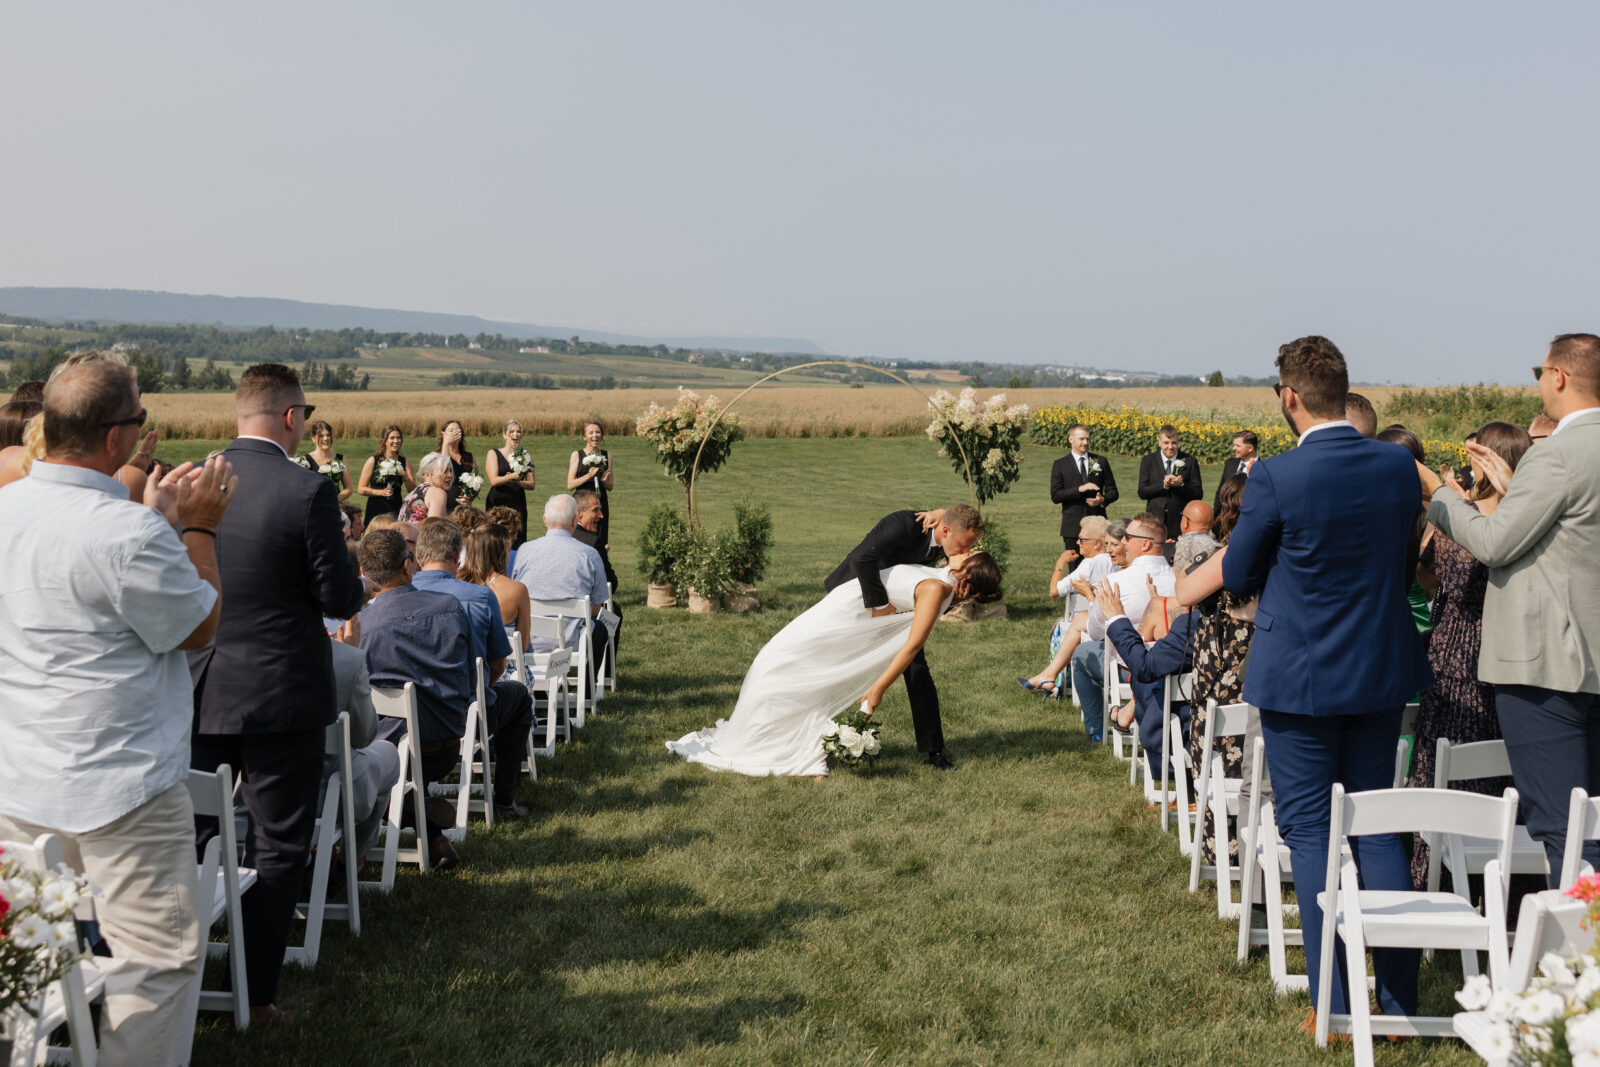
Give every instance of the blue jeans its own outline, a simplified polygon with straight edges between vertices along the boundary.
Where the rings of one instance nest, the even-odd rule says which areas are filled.
[[[1260,720],[1274,789],[1277,821],[1290,853],[1304,939],[1313,1005],[1317,1003],[1323,916],[1315,898],[1326,888],[1332,786],[1337,781],[1350,793],[1392,787],[1402,708],[1393,708],[1352,715],[1317,716],[1260,710]],[[1410,890],[1412,886],[1408,857],[1400,834],[1384,834],[1350,838],[1363,890]],[[1380,1007],[1387,1014],[1416,1014],[1419,949],[1373,949],[1373,969]],[[1342,942],[1335,941],[1330,1013],[1348,1014],[1348,981]]]
[[[1084,714],[1086,734],[1092,742],[1103,741],[1102,731],[1105,711],[1103,698],[1104,642],[1084,639],[1073,653],[1070,670]]]
[[[1600,696],[1584,693],[1567,693],[1526,685],[1497,685],[1496,704],[1524,820],[1532,837],[1543,845],[1547,854],[1550,888],[1558,888],[1563,861],[1571,792],[1574,787],[1583,788],[1591,797],[1600,794]],[[1600,870],[1600,844],[1590,840],[1583,846],[1583,858]]]

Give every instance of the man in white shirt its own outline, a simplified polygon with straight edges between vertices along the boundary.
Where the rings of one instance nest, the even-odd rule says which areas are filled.
[[[193,700],[184,651],[205,646],[213,636],[221,611],[214,534],[237,486],[229,463],[217,457],[195,471],[187,463],[145,489],[145,506],[132,502],[115,475],[138,443],[145,417],[133,373],[119,362],[95,359],[64,366],[46,387],[43,413],[46,454],[25,478],[0,491],[0,680],[0,838],[30,840],[46,832],[60,836],[66,860],[100,891],[96,904],[102,931],[114,955],[101,966],[110,973],[100,1032],[101,1053],[108,1064],[186,1062],[192,1036],[192,1017],[185,1012],[190,984],[203,962],[202,927],[195,897],[194,814],[187,789]]]
[[[593,616],[598,616],[610,593],[601,558],[597,551],[574,538],[578,504],[572,495],[560,494],[549,498],[544,509],[545,536],[526,542],[519,548],[512,578],[526,585],[531,598],[538,600],[574,599],[588,596]],[[597,659],[592,650],[606,647],[609,636],[598,619],[592,624],[593,642],[589,657],[591,682]],[[581,623],[574,618],[565,622],[566,647],[576,648],[581,636]],[[530,642],[530,651],[546,651],[553,647],[551,639],[534,637]]]
[[[1153,514],[1141,513],[1129,520],[1123,542],[1128,565],[1106,578],[1117,589],[1127,615],[1132,618],[1142,618],[1151,598],[1149,585],[1153,584],[1158,595],[1169,596],[1175,593],[1175,575],[1162,553],[1165,536],[1164,526]],[[1086,729],[1092,743],[1100,743],[1105,709],[1103,705],[1105,617],[1097,602],[1089,608],[1085,640],[1072,655],[1072,676],[1085,717]]]

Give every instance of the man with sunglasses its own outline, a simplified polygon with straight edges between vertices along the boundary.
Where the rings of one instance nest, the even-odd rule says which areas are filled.
[[[311,412],[296,372],[283,364],[260,364],[242,373],[235,400],[238,435],[224,454],[248,490],[230,506],[216,533],[224,605],[213,644],[188,656],[194,691],[193,767],[209,771],[226,762],[242,777],[241,793],[251,818],[247,850],[259,879],[243,898],[243,919],[252,1021],[271,1026],[284,1018],[276,1004],[278,980],[294,908],[306,869],[321,779],[324,729],[336,718],[336,686],[324,617],[348,619],[361,607],[362,587],[345,545],[336,489],[329,480],[290,461]]]
[[[1573,787],[1600,795],[1600,572],[1595,565],[1600,556],[1600,336],[1568,333],[1554,339],[1543,362],[1533,368],[1546,415],[1556,422],[1548,437],[1524,455],[1500,504],[1492,514],[1478,513],[1453,491],[1435,494],[1426,518],[1490,569],[1478,678],[1495,686],[1496,704],[1528,830],[1547,850],[1552,888],[1557,884],[1563,858],[1569,800]],[[1585,842],[1583,858],[1600,868],[1600,842]],[[1476,458],[1488,451],[1475,441],[1466,448]]]

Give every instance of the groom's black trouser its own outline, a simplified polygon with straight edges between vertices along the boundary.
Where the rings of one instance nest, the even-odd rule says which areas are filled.
[[[912,717],[918,750],[925,753],[943,750],[944,746],[938,696],[923,650],[919,650],[905,670],[903,675],[911,705]]]

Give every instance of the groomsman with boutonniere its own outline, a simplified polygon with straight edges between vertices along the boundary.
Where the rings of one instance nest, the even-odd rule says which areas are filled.
[[[1076,552],[1079,547],[1077,541],[1081,521],[1088,516],[1106,516],[1106,509],[1118,499],[1119,492],[1107,458],[1089,452],[1089,427],[1078,423],[1069,429],[1068,438],[1071,451],[1053,463],[1051,479],[1051,500],[1062,507],[1061,533],[1067,550]]]
[[[1162,426],[1158,433],[1159,450],[1143,457],[1141,461],[1138,495],[1147,502],[1146,509],[1163,523],[1169,541],[1179,537],[1182,511],[1189,502],[1202,499],[1203,492],[1198,463],[1193,456],[1179,449],[1177,428],[1169,424]]]
[[[1220,493],[1223,484],[1236,475],[1244,474],[1247,478],[1257,459],[1258,436],[1254,431],[1242,430],[1233,435],[1233,456],[1225,462],[1214,496],[1212,507],[1214,513],[1220,509]]]

